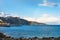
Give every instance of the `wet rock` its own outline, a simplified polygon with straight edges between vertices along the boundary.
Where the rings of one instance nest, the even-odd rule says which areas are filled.
[[[41,39],[44,40],[51,40],[53,39],[49,37],[49,38],[44,37],[44,38]]]
[[[56,38],[53,39],[55,40],[60,40],[60,37]]]
[[[5,38],[7,36],[2,33],[0,33],[0,38]]]

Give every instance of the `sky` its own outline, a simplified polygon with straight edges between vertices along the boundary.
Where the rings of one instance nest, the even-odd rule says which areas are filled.
[[[4,14],[9,15],[20,17],[29,21],[33,21],[45,23],[50,24],[60,24],[60,0],[0,0],[0,16],[4,16]],[[2,14],[1,15],[1,13],[2,13]]]

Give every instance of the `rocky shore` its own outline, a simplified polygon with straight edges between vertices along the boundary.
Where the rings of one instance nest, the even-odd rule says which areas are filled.
[[[7,36],[2,33],[0,33],[0,40],[60,40],[60,37],[55,38],[53,37],[48,37],[38,38],[38,37],[26,38],[20,37],[22,38],[15,38],[8,36]]]

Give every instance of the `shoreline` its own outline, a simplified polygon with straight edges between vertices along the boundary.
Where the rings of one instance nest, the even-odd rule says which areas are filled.
[[[14,38],[10,36],[6,36],[5,34],[1,33],[0,34],[0,40],[60,40],[60,37],[55,38],[57,37],[45,37],[41,38],[37,37],[27,38],[22,37],[18,38]]]

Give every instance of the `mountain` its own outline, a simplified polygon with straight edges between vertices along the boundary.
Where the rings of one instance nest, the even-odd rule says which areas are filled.
[[[0,27],[1,25],[4,26],[2,25],[7,26],[5,25],[13,26],[11,25],[15,26],[24,25],[47,25],[44,23],[40,23],[32,21],[30,21],[23,19],[19,17],[16,17],[9,16],[5,17],[0,17]]]
[[[0,25],[5,25],[6,23],[6,26],[9,22],[10,25],[16,25],[14,26],[23,25],[29,25],[29,21],[26,20],[18,17],[7,16],[9,17],[0,17]]]
[[[28,25],[30,23],[26,20],[18,17],[14,17],[8,16],[10,17],[6,17],[8,23],[16,25]]]
[[[29,25],[46,25],[48,24],[42,23],[37,22],[33,21],[28,22],[31,24]]]

